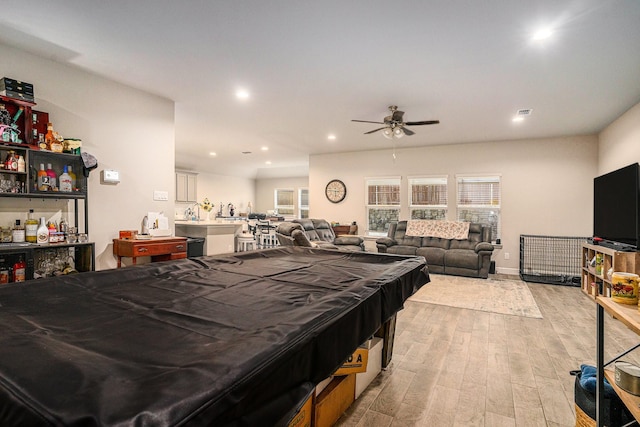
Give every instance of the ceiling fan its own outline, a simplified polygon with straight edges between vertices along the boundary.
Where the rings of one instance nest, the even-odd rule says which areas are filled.
[[[378,128],[371,131],[365,132],[365,134],[369,134],[380,131],[382,130],[385,137],[391,139],[396,138],[400,138],[406,135],[412,136],[416,133],[406,127],[407,126],[427,125],[438,124],[439,120],[420,121],[410,122],[404,122],[403,119],[404,112],[397,109],[398,107],[394,105],[388,107],[392,114],[385,117],[382,122],[359,120],[352,120],[353,122],[372,123],[385,125],[384,127]]]

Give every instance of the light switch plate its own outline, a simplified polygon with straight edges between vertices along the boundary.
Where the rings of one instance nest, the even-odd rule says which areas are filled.
[[[120,182],[119,177],[119,172],[115,170],[110,170],[106,169],[101,171],[101,183],[104,184],[117,184]]]
[[[168,192],[166,191],[154,190],[154,194],[153,199],[156,201],[168,201]]]

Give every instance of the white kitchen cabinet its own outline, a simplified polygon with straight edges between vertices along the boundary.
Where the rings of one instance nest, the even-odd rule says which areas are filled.
[[[185,172],[176,172],[176,201],[181,202],[197,202],[197,174]]]

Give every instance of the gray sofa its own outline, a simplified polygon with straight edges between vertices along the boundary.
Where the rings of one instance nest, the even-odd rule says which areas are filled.
[[[430,237],[406,236],[407,221],[401,221],[390,225],[387,237],[377,239],[376,243],[379,253],[385,253],[422,256],[426,259],[430,272],[471,277],[487,278],[491,262],[493,247],[490,241],[491,231],[488,225],[476,223],[470,223],[468,239],[464,240],[459,240]]]
[[[355,236],[344,236],[336,237],[332,227],[325,219],[297,219],[290,222],[281,222],[276,229],[276,235],[280,245],[299,246],[303,246],[310,247],[315,246],[328,249],[332,249],[352,251],[364,251],[364,241],[361,237]]]

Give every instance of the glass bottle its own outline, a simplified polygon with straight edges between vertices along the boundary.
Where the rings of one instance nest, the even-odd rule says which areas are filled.
[[[23,259],[22,255],[20,255],[19,260],[14,264],[13,269],[13,281],[16,282],[24,282],[26,279],[26,264]]]
[[[47,226],[45,221],[45,217],[41,217],[39,226],[37,230],[37,243],[40,244],[44,244],[49,243],[49,230]]]
[[[51,163],[48,163],[46,172],[48,177],[49,177],[49,184],[50,190],[55,191],[57,187],[57,175],[53,169]]]
[[[25,238],[26,242],[33,243],[37,243],[37,239],[38,221],[33,218],[33,209],[30,209],[27,218],[25,222]]]
[[[53,130],[53,126],[52,123],[48,123],[47,126],[47,132],[45,135],[44,142],[47,150],[51,150],[51,145],[54,140]]]
[[[17,163],[17,171],[20,172],[26,172],[26,164],[23,156],[21,154],[18,158]]]
[[[71,177],[68,172],[67,166],[65,165],[62,173],[59,178],[59,190],[62,192],[71,192],[73,188],[72,185],[72,181]]]
[[[67,169],[68,169],[68,174],[70,175],[72,182],[72,190],[76,192],[77,186],[76,187],[77,182],[77,178],[75,173],[74,173],[71,165],[69,165]]]
[[[38,186],[38,190],[41,191],[49,191],[50,187],[50,184],[49,177],[44,167],[44,163],[41,163],[37,178]]]
[[[18,219],[16,219],[14,229],[13,227],[12,235],[12,239],[14,243],[21,243],[25,242],[25,230],[23,226],[21,225],[21,221]]]

